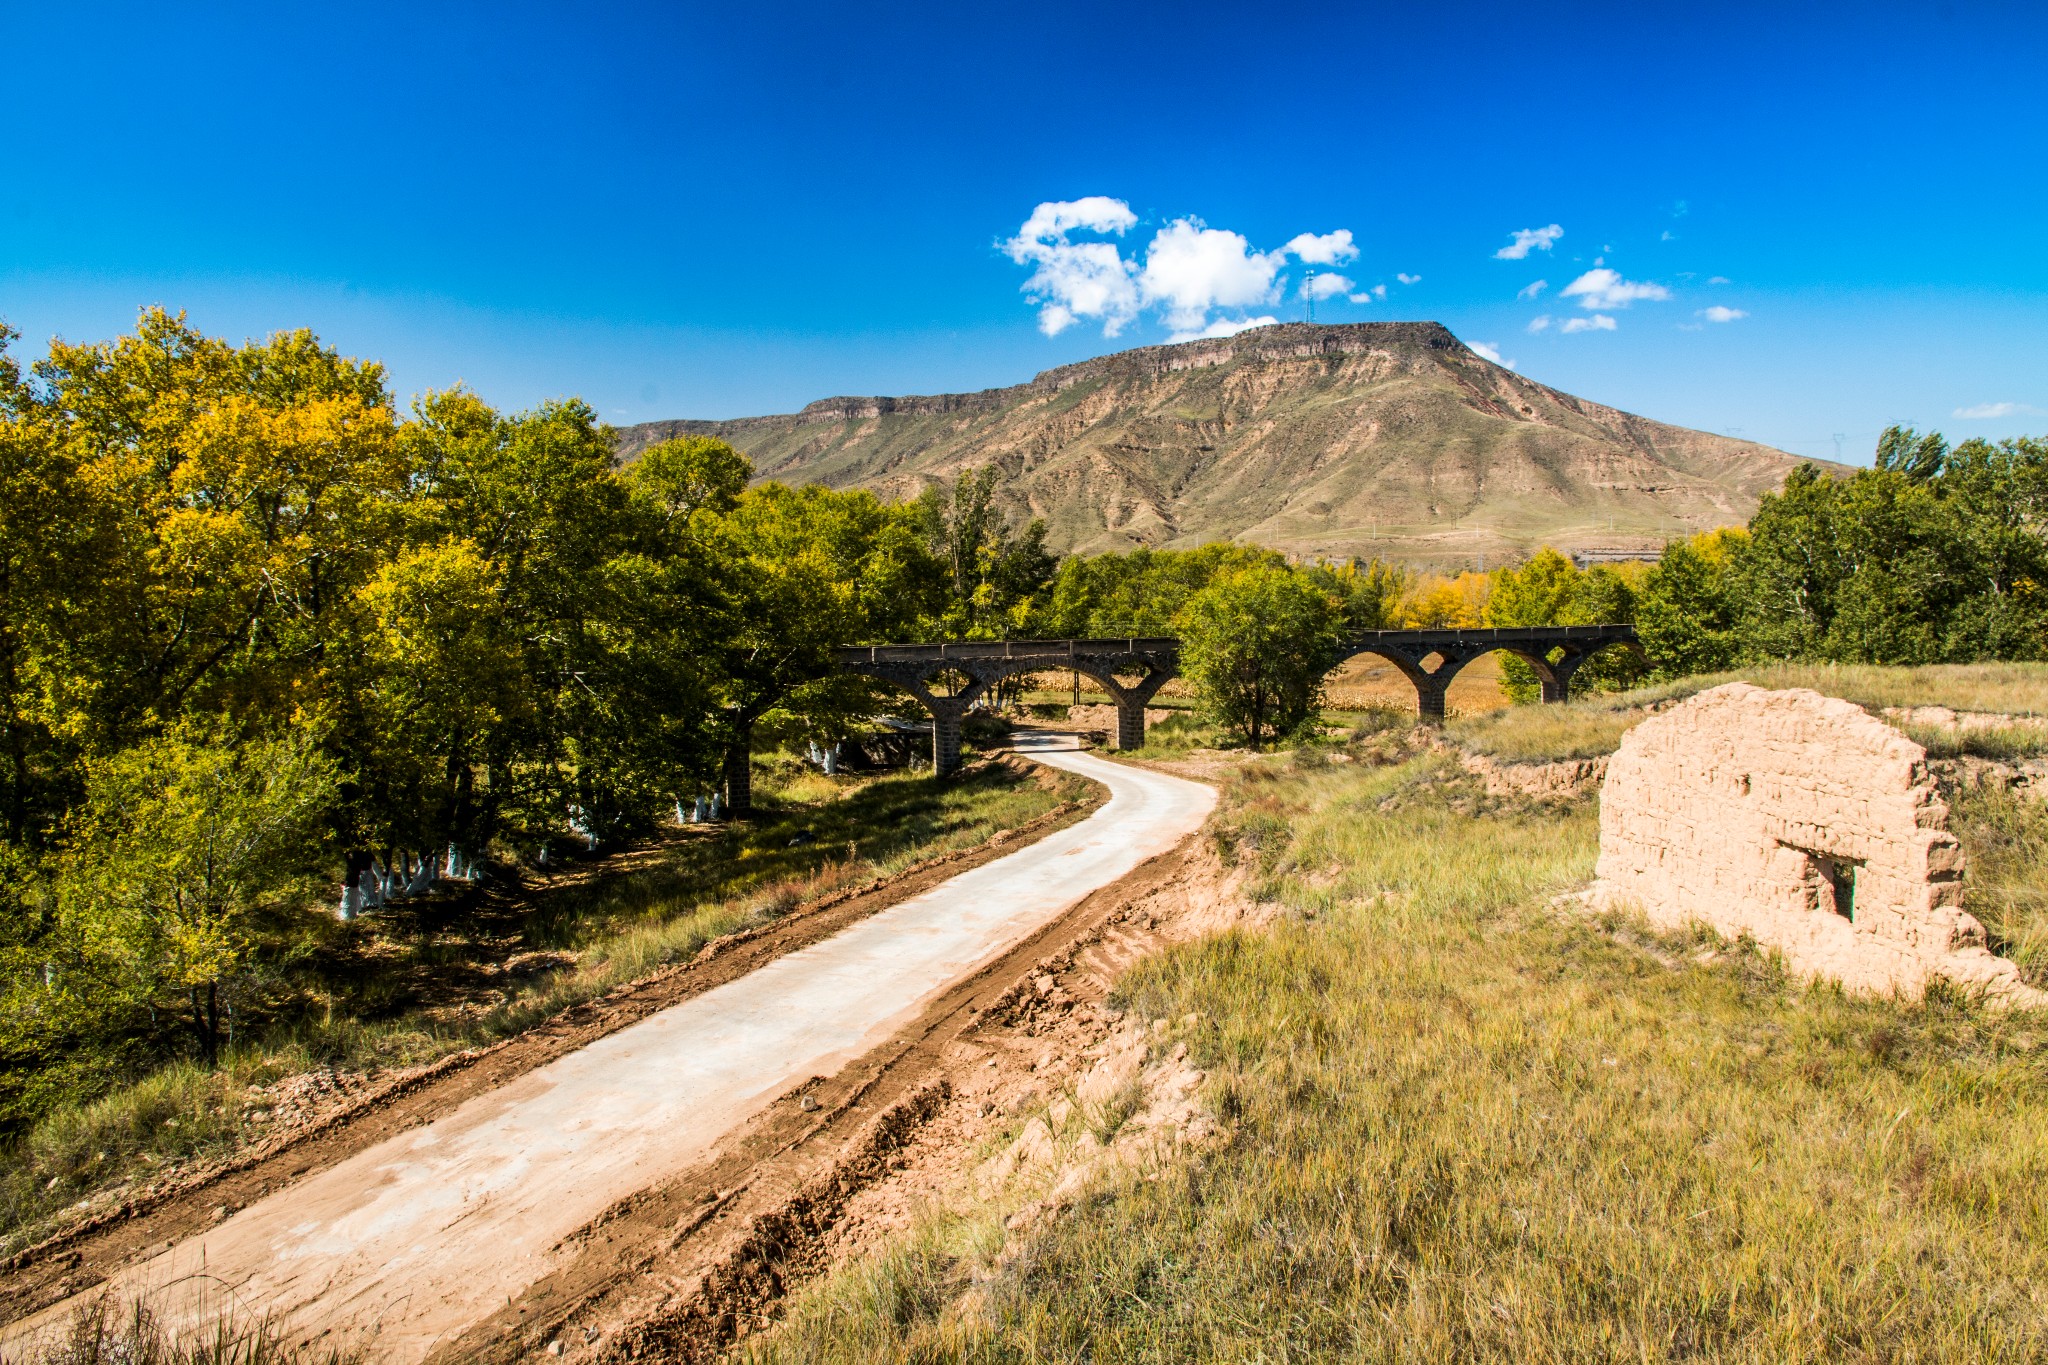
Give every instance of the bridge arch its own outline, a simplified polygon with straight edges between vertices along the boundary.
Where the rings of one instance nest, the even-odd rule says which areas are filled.
[[[1126,637],[1088,640],[1033,640],[873,646],[839,651],[840,668],[893,684],[922,703],[934,719],[934,771],[945,776],[959,769],[961,728],[968,710],[999,682],[1022,673],[1070,670],[1086,674],[1104,687],[1118,707],[1118,748],[1140,747],[1144,736],[1144,706],[1167,680],[1178,675],[1179,641],[1169,638]],[[967,679],[966,685],[949,694],[936,693],[925,684],[936,673],[949,668]],[[1120,668],[1127,676],[1135,667],[1144,671],[1134,682],[1119,676]]]
[[[1571,678],[1587,659],[1609,647],[1620,645],[1640,651],[1632,625],[1619,624],[1566,627],[1459,628],[1438,630],[1397,630],[1364,632],[1345,642],[1345,659],[1368,653],[1391,661],[1417,689],[1419,717],[1426,722],[1439,722],[1445,717],[1445,697],[1450,683],[1465,666],[1486,653],[1502,652],[1525,660],[1538,675],[1544,703],[1567,700]]]
[[[1017,640],[877,645],[840,649],[838,668],[892,684],[920,701],[933,716],[935,772],[944,777],[960,767],[960,727],[969,708],[999,682],[1025,672],[1076,671],[1103,685],[1118,707],[1118,748],[1143,746],[1145,706],[1167,680],[1180,675],[1180,641],[1170,637],[1124,637],[1086,640]],[[1462,668],[1484,653],[1505,652],[1526,660],[1537,673],[1546,703],[1566,700],[1572,676],[1588,658],[1614,645],[1640,650],[1632,625],[1608,625],[1369,631],[1346,639],[1339,663],[1361,653],[1390,660],[1417,689],[1419,718],[1428,724],[1443,721],[1447,686]],[[945,670],[965,680],[957,690],[936,693],[926,683]]]

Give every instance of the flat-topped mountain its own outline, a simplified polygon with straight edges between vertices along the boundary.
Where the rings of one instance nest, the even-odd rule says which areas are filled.
[[[967,467],[996,463],[1012,510],[1046,518],[1056,550],[1089,552],[1242,538],[1307,556],[1370,555],[1452,565],[1552,544],[1567,549],[1651,550],[1672,536],[1743,521],[1799,460],[1768,446],[1656,422],[1554,390],[1481,358],[1436,322],[1266,326],[1223,339],[1139,348],[1047,371],[1026,384],[961,395],[825,398],[794,414],[718,421],[663,421],[622,428],[618,436],[623,459],[676,434],[716,434],[749,454],[761,479],[862,487],[902,499]]]

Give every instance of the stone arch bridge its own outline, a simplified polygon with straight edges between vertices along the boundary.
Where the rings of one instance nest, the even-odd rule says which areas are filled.
[[[961,725],[969,709],[1003,679],[1022,673],[1072,671],[1091,677],[1109,693],[1118,710],[1118,748],[1141,747],[1145,737],[1144,708],[1162,685],[1180,673],[1180,641],[1169,636],[1078,640],[1015,640],[851,647],[837,651],[839,668],[893,684],[917,698],[934,718],[934,771],[944,777],[960,767]],[[1444,718],[1446,689],[1460,669],[1483,654],[1502,651],[1526,660],[1540,678],[1544,702],[1564,701],[1573,675],[1590,656],[1615,645],[1638,648],[1633,626],[1619,624],[1558,627],[1369,631],[1351,637],[1339,662],[1367,652],[1390,660],[1417,689],[1419,716],[1427,723]]]

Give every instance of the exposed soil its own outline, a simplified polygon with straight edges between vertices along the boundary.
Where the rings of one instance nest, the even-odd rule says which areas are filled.
[[[494,1046],[457,1053],[366,1087],[333,1078],[296,1079],[279,1087],[279,1123],[265,1140],[227,1160],[169,1176],[118,1206],[0,1262],[0,1324],[13,1322],[106,1279],[113,1271],[198,1231],[244,1205],[406,1129],[421,1125],[470,1098],[688,998],[747,974],[768,961],[827,938],[859,920],[1086,817],[1103,799],[1099,791],[967,850],[929,860],[895,876],[802,906],[768,925],[715,940],[694,958],[571,1008],[531,1030]],[[1008,756],[995,760],[1037,774],[1045,770]]]
[[[1241,921],[1248,913],[1235,884],[1198,836],[1099,892],[939,998],[910,1026],[833,1078],[816,1077],[786,1093],[696,1169],[623,1202],[577,1234],[580,1255],[432,1358],[437,1361],[510,1361],[536,1354],[596,1361],[714,1359],[735,1341],[769,1326],[792,1287],[901,1230],[927,1201],[961,1185],[1007,1118],[1046,1102],[1117,1047],[1122,1017],[1108,1002],[1115,981],[1134,960],[1164,944]]]

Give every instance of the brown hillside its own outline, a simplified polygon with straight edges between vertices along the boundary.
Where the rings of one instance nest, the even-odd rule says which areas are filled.
[[[965,467],[997,463],[1014,509],[1047,519],[1055,549],[1086,552],[1242,538],[1307,556],[1372,555],[1452,565],[1553,544],[1566,549],[1652,549],[1673,535],[1743,521],[1799,460],[1770,447],[1652,421],[1553,390],[1479,357],[1438,323],[1267,326],[1226,339],[1135,349],[1048,371],[1027,384],[969,394],[824,399],[788,416],[646,423],[620,431],[622,458],[676,434],[717,434],[752,456],[760,478],[871,488],[888,497],[909,497]]]

